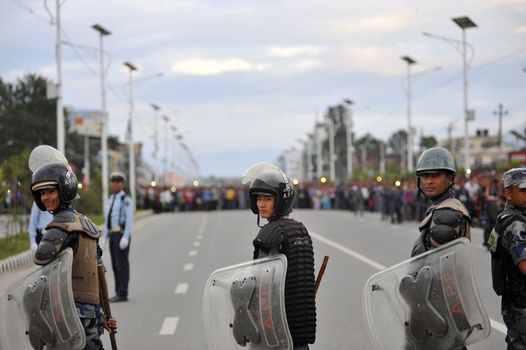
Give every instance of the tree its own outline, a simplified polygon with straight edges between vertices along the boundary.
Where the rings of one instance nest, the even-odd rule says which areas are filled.
[[[420,140],[420,149],[424,150],[430,148],[437,146],[438,143],[435,137],[433,136],[422,136]]]

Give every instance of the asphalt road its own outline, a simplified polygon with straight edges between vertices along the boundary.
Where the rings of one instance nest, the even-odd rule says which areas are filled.
[[[133,232],[131,251],[131,276],[129,302],[112,304],[113,311],[119,323],[118,343],[121,349],[169,349],[202,350],[207,348],[204,336],[202,313],[202,296],[205,283],[208,277],[215,269],[252,259],[252,240],[257,232],[255,216],[248,211],[223,211],[219,212],[177,213],[151,216],[136,222]],[[393,265],[409,257],[411,245],[417,234],[416,223],[412,222],[396,225],[380,221],[379,215],[367,213],[364,218],[356,217],[350,212],[297,210],[292,217],[303,222],[312,234],[316,256],[316,272],[325,254],[331,257],[317,297],[318,319],[317,341],[310,349],[371,349],[362,311],[362,290],[367,279],[382,268]],[[499,310],[500,301],[491,288],[490,263],[489,255],[481,244],[481,231],[475,229],[472,248],[474,269],[482,300],[493,322],[493,327],[490,338],[468,349],[505,349],[503,328]],[[110,293],[113,289],[113,278],[111,268],[108,276]],[[109,267],[109,255],[106,260]]]
[[[113,312],[119,323],[117,338],[119,349],[168,349],[201,350],[207,349],[203,327],[202,298],[205,283],[209,275],[218,268],[252,259],[252,240],[258,231],[255,217],[249,210],[231,211],[163,214],[145,217],[135,221],[131,240],[131,274],[129,302],[112,304]],[[294,218],[304,223],[312,234],[316,258],[316,274],[325,254],[331,257],[317,296],[318,327],[316,344],[310,350],[354,349],[362,350],[372,349],[365,325],[362,308],[362,293],[365,282],[372,274],[408,258],[412,244],[417,235],[417,223],[411,222],[395,225],[381,221],[378,214],[365,213],[364,217],[356,217],[350,212],[298,210],[293,213]],[[472,241],[473,266],[482,301],[492,321],[493,328],[489,339],[468,348],[476,350],[505,349],[504,333],[500,311],[500,299],[492,292],[489,253],[481,246],[481,231],[475,228]],[[0,293],[4,293],[9,283],[30,268],[25,267],[0,275]],[[104,259],[108,268],[108,284],[111,297],[114,288],[110,258],[107,254]],[[105,349],[111,349],[108,336],[104,335]]]

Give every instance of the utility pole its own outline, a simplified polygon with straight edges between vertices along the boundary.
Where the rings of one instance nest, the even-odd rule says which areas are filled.
[[[130,193],[132,201],[133,208],[131,209],[135,210],[136,204],[136,181],[135,148],[133,136],[133,109],[134,105],[133,98],[133,72],[139,70],[136,66],[129,62],[125,62],[124,64],[129,70],[129,166],[130,188]]]
[[[468,64],[466,58],[466,28],[478,27],[472,20],[467,17],[457,17],[452,19],[462,30],[462,49],[463,67],[464,103],[464,164],[466,172],[470,172],[469,146],[468,141],[468,122],[474,119],[474,113],[468,109]]]
[[[61,37],[60,4],[60,0],[56,0],[56,57],[57,79],[57,108],[56,112],[57,116],[57,147],[60,152],[65,155],[65,126],[63,106],[62,95],[62,79],[61,54],[62,50],[61,45],[62,42]]]
[[[102,123],[101,132],[101,147],[102,169],[102,210],[104,211],[107,205],[107,200],[109,197],[109,188],[108,153],[107,135],[108,127],[108,117],[106,105],[105,76],[104,58],[103,37],[111,34],[111,32],[98,24],[96,24],[91,27],[99,33],[100,53],[99,51],[100,59],[101,92]]]
[[[451,152],[452,150],[452,134],[453,126],[454,122],[449,120],[447,128],[448,140],[448,147]]]
[[[407,103],[407,119],[408,123],[407,150],[407,171],[412,172],[414,168],[413,165],[413,129],[411,119],[411,65],[417,63],[417,61],[413,59],[409,56],[403,56],[400,58],[407,63],[407,85],[406,89]]]
[[[508,115],[508,111],[503,109],[503,105],[501,102],[498,107],[498,110],[493,112],[494,115],[498,115],[499,119],[498,132],[499,155],[500,157],[500,153],[502,149],[502,117],[506,115]]]
[[[351,106],[355,103],[350,99],[345,99],[344,102],[349,106],[347,110],[348,111],[346,121],[346,143],[347,153],[346,151],[347,159],[347,178],[352,180],[353,170],[353,158],[354,149],[352,137],[353,127],[353,118]]]
[[[153,103],[152,102],[151,106],[154,112],[154,128],[153,141],[153,145],[154,149],[153,150],[152,155],[154,159],[154,169],[158,168],[157,167],[157,155],[159,150],[158,143],[158,112],[161,108],[159,106]],[[155,180],[158,181],[157,176],[155,176]]]

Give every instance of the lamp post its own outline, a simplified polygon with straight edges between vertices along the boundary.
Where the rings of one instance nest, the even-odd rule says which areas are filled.
[[[468,121],[473,119],[473,115],[468,109],[468,77],[467,72],[466,49],[466,35],[465,30],[468,28],[478,27],[471,19],[466,16],[462,17],[451,18],[462,30],[462,54],[463,60],[464,100],[464,163],[466,172],[470,171],[469,149],[468,140]]]
[[[103,37],[111,35],[110,31],[98,24],[95,24],[91,27],[99,33],[100,53],[99,51],[100,59],[101,92],[102,125],[101,128],[101,147],[102,169],[102,197],[103,213],[106,207],[106,202],[109,196],[108,171],[108,148],[107,139],[108,117],[106,109],[105,73],[104,62]]]
[[[63,106],[62,95],[62,68],[61,63],[62,53],[61,55],[62,50],[61,46],[62,42],[61,37],[60,5],[60,0],[56,0],[56,56],[57,78],[57,84],[56,88],[57,100],[56,112],[57,118],[57,147],[59,151],[65,155],[65,126]]]
[[[407,87],[406,91],[407,103],[407,113],[408,131],[407,154],[407,171],[412,172],[414,167],[413,166],[413,131],[411,117],[411,82],[411,65],[418,62],[409,56],[403,56],[400,58],[407,63]]]
[[[164,185],[167,185],[167,180],[166,182],[167,176],[167,167],[168,147],[168,124],[170,120],[168,116],[164,115],[161,116],[161,117],[165,123],[164,130],[164,156],[162,160],[163,164],[163,179]]]
[[[129,166],[130,188],[130,192],[132,200],[133,206],[133,210],[135,210],[136,202],[136,193],[135,162],[135,147],[133,137],[133,76],[133,72],[139,70],[136,66],[129,62],[125,62],[124,64],[129,70],[129,134]]]
[[[352,115],[352,110],[349,108],[355,103],[350,99],[344,99],[345,104],[349,105],[348,113],[345,124],[346,126],[346,145],[347,150],[346,154],[347,158],[347,178],[352,178],[353,172],[353,158],[354,149],[352,137],[353,122]]]
[[[152,155],[154,159],[154,163],[156,167],[157,166],[157,162],[158,144],[158,112],[161,108],[159,106],[153,103],[150,104],[154,112],[154,123],[153,144],[153,150]]]

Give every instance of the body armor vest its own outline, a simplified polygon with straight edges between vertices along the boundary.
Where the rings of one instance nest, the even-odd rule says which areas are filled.
[[[311,239],[306,228],[302,223],[286,218],[279,218],[271,221],[261,229],[254,242],[255,251],[254,258],[262,257],[259,251],[283,253],[287,258],[287,272],[285,286],[285,305],[288,325],[295,347],[315,343],[316,323],[314,261],[314,253]]]
[[[75,302],[100,305],[98,274],[97,238],[100,237],[100,232],[94,224],[85,216],[76,212],[66,211],[61,211],[55,215],[52,221],[46,228],[56,228],[65,232],[69,235],[76,235],[78,242],[73,259],[72,270],[72,281],[73,293]]]
[[[504,274],[505,278],[503,282],[502,294],[504,298],[513,302],[516,307],[526,308],[526,278],[519,270],[513,261],[508,251],[503,249],[502,243],[503,235],[510,224],[516,221],[521,221],[526,223],[526,217],[518,210],[507,207],[498,215],[494,230],[498,235],[497,248],[495,254],[498,256],[492,256],[492,265],[493,263],[493,258],[501,259],[503,263],[501,270],[497,269],[492,269],[492,274]],[[493,280],[495,281],[497,276],[493,276]]]
[[[433,227],[437,225],[435,219],[435,215],[438,210],[445,209],[450,209],[459,212],[466,221],[465,227],[461,227],[462,223],[463,222],[459,222],[459,225],[453,228],[458,233],[458,237],[465,237],[471,240],[471,232],[469,224],[471,220],[470,215],[466,208],[462,204],[459,200],[453,197],[449,197],[444,200],[437,205],[423,220],[419,225],[419,229],[424,235],[423,239],[423,243],[425,246],[425,251],[426,251],[439,244],[433,244],[430,237],[429,232]]]

